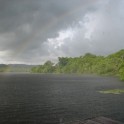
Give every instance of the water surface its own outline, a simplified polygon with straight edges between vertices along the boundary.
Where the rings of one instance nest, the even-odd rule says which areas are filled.
[[[113,89],[124,88],[124,83],[113,77],[104,77],[92,76],[70,75],[66,75],[44,74],[0,74],[0,123],[4,124],[11,124],[9,123],[16,124],[58,124],[78,120],[83,120],[94,117],[100,116],[104,116],[124,122],[124,94],[117,95],[113,94],[101,94],[98,92],[102,90]]]

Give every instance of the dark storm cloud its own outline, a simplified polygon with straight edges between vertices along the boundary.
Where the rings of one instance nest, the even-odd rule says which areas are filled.
[[[33,28],[35,29],[44,27],[44,25],[45,25],[51,21],[55,19],[58,20],[59,17],[64,14],[67,13],[73,9],[80,7],[80,5],[82,5],[88,3],[88,1],[86,2],[81,1],[83,0],[74,0],[64,1],[64,2],[60,0],[34,0],[1,0],[0,3],[0,32],[2,32],[15,31],[17,27],[26,23],[32,24]],[[71,19],[75,19],[76,16],[78,17],[78,15],[74,15],[70,18],[68,16],[67,18],[69,19],[64,21],[66,22],[71,21],[69,20],[74,21]]]
[[[123,43],[122,42],[123,36],[121,32],[123,31],[123,20],[124,22],[123,15],[123,4],[122,0],[106,0],[107,1],[99,0],[68,0],[64,1],[60,0],[0,0],[0,58],[1,56],[0,62],[11,63],[17,62],[24,63],[41,63],[48,59],[54,60],[58,56],[76,56],[82,54],[89,51],[97,53],[98,52],[102,54],[106,54],[107,54],[113,50],[106,50],[109,48],[107,47],[105,52],[104,48],[101,52],[98,48],[102,48],[102,44],[111,44],[113,39],[114,44],[113,49],[116,50],[123,47]],[[106,34],[100,32],[110,32],[111,38]],[[112,38],[116,34],[114,33],[118,34],[117,37]],[[119,45],[115,40],[115,39],[119,41]],[[102,25],[98,24],[102,21]],[[113,30],[118,29],[116,32]],[[96,35],[99,34],[99,36]],[[106,39],[106,41],[103,40]]]
[[[0,40],[1,44],[0,46],[0,50],[8,50],[12,52],[14,52],[15,58],[18,51],[23,56],[29,56],[30,54],[28,55],[27,52],[31,53],[33,49],[40,49],[40,48],[37,47],[49,37],[53,37],[57,35],[57,31],[66,27],[73,22],[78,19],[79,19],[83,12],[84,11],[76,12],[74,11],[79,7],[88,6],[86,5],[90,3],[90,0],[87,1],[77,0],[62,1],[60,0],[13,0],[1,0],[0,3]],[[44,54],[48,52],[42,48],[42,45],[41,48],[40,53]]]
[[[65,20],[63,18],[62,22],[63,21],[66,23],[62,23],[57,22],[59,18],[65,14],[66,14],[82,4],[82,5],[86,2],[82,2],[82,0],[76,0],[78,1],[73,0],[65,1],[64,2],[60,0],[51,0],[53,1],[47,0],[6,0],[1,0],[0,3],[0,33],[16,32],[18,33],[18,28],[22,26],[25,26],[25,24],[29,24],[30,28],[32,28],[32,30],[29,35],[29,36],[27,34],[19,32],[19,34],[17,34],[17,36],[19,35],[23,38],[22,39],[27,36],[27,37],[30,37],[30,34],[36,33],[34,35],[40,31],[43,32],[45,32],[41,30],[48,26],[50,23],[54,23],[54,19],[56,21],[56,25],[58,23],[60,24],[54,26],[54,29],[48,30],[46,34],[42,34],[44,35],[41,37],[45,38],[51,34],[52,35],[60,28],[65,25],[69,25],[67,24],[77,19],[74,17],[78,16],[77,14],[73,15],[67,16]],[[87,1],[86,3],[88,3]],[[23,29],[22,31],[24,31]]]

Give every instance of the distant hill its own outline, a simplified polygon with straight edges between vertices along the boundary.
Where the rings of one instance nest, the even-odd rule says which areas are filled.
[[[4,72],[8,69],[8,65],[2,64],[0,64],[0,72]]]
[[[4,64],[0,64],[0,72],[31,72],[31,68],[33,68],[35,66],[37,65],[33,65],[19,64],[7,64],[9,65]]]

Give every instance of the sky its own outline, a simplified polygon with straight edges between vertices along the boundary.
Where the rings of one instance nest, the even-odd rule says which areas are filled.
[[[58,57],[72,57],[81,56],[87,53],[92,53],[98,55],[107,55],[115,52],[121,49],[124,49],[124,0],[68,0],[64,1],[60,0],[0,0],[0,63],[10,64],[14,64],[14,63],[18,64],[22,63],[23,64],[41,64],[48,60],[56,62]]]

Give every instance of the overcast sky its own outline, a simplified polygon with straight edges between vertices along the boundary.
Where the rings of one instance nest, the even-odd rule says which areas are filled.
[[[41,64],[47,60],[56,61],[58,56],[65,56],[72,57],[79,56],[83,55],[88,52],[99,55],[107,55],[114,52],[124,48],[124,0],[68,0],[64,1],[60,0],[0,0],[0,63],[16,63],[37,64]]]

